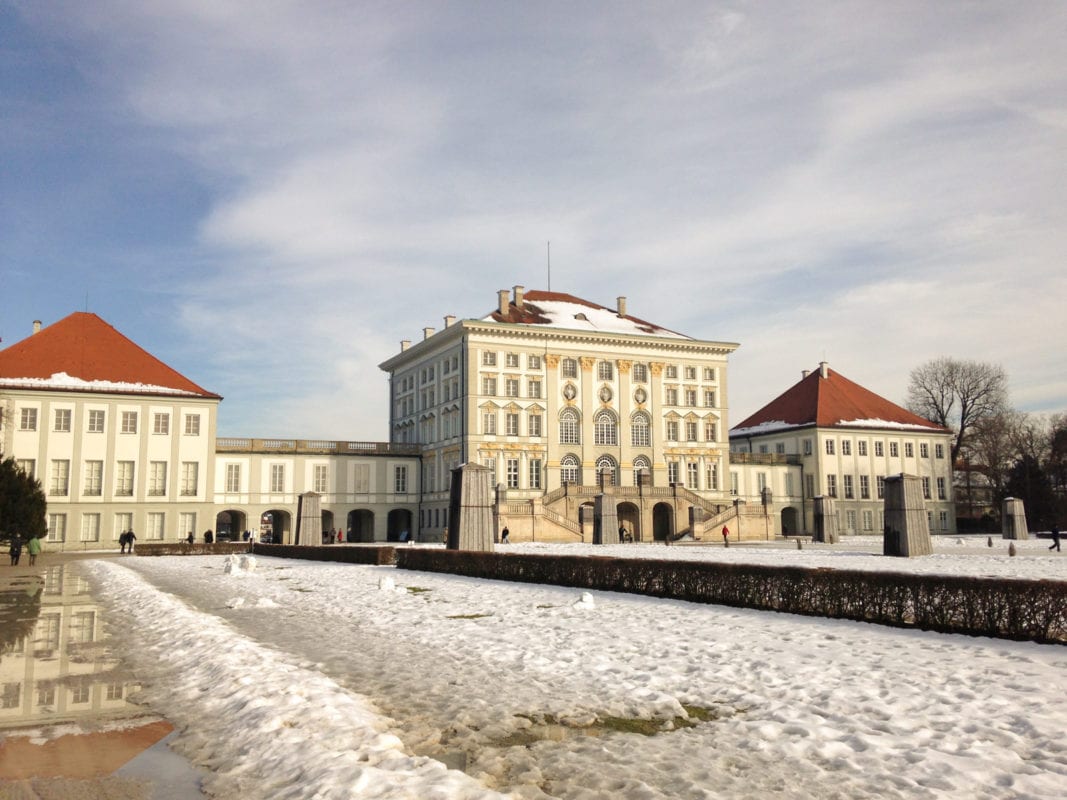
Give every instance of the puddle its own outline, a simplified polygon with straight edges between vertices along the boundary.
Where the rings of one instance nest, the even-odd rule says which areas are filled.
[[[109,645],[104,615],[76,561],[42,566],[34,573],[0,576],[0,779],[18,782],[17,797],[153,798],[173,800],[202,797],[199,772],[163,744],[174,728],[165,720],[129,699],[140,685]],[[168,786],[178,793],[162,794],[164,764]]]

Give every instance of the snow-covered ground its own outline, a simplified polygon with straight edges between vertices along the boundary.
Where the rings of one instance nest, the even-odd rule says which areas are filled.
[[[102,599],[125,624],[114,631],[144,686],[144,699],[179,728],[175,749],[213,772],[206,789],[223,798],[633,798],[1060,798],[1067,783],[1067,648],[947,635],[607,593],[471,579],[377,567],[260,558],[229,572],[223,556],[85,562]],[[1067,563],[1044,542],[1018,542],[1019,556],[987,555],[970,542],[939,542],[939,555],[922,559],[874,559],[856,539],[836,548],[625,546],[626,555],[817,563],[820,558],[851,566],[874,560],[898,570],[935,562],[937,571],[1061,578]],[[615,729],[631,719],[661,719],[663,731],[650,736]],[[551,552],[552,545],[509,545],[515,551]],[[571,545],[565,552],[608,552]]]

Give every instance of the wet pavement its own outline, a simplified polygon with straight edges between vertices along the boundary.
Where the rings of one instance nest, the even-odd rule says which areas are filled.
[[[183,800],[206,797],[200,790],[201,773],[169,748],[168,741],[174,736],[172,724],[136,702],[139,684],[109,643],[107,612],[95,601],[81,565],[87,558],[116,557],[108,555],[43,554],[31,568],[24,553],[20,566],[0,565],[0,800],[60,799],[84,800]]]

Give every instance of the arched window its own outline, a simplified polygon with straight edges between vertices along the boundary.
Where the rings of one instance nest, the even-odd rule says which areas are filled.
[[[634,485],[636,486],[640,485],[639,477],[642,470],[651,470],[651,465],[648,459],[643,456],[639,456],[633,460],[633,467]]]
[[[650,422],[648,415],[639,413],[634,415],[631,421],[631,444],[635,447],[647,447],[651,446]]]
[[[560,436],[559,440],[561,444],[580,444],[580,419],[578,413],[573,409],[566,409],[560,413]]]
[[[569,483],[580,484],[580,462],[576,456],[572,455],[566,455],[561,460],[561,480],[564,484]]]
[[[614,486],[617,482],[617,470],[615,461],[610,457],[605,455],[597,459],[596,463],[597,477],[598,485]]]
[[[577,378],[578,374],[577,362],[575,359],[565,358],[560,363],[561,378]]]
[[[617,445],[618,441],[617,432],[617,424],[614,414],[606,410],[603,410],[596,415],[594,422],[594,445],[608,445],[612,446]]]

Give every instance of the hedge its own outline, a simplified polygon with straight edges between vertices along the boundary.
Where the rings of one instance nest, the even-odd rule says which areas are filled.
[[[398,568],[449,573],[473,577],[630,593],[695,602],[869,622],[891,626],[1046,643],[1067,643],[1067,582],[805,568],[688,561],[648,560],[577,556],[512,554],[403,548],[395,551]]]
[[[197,555],[225,555],[233,553],[249,553],[249,544],[245,542],[227,542],[207,544],[202,542],[195,542],[191,545],[187,542],[168,542],[166,543],[137,544],[131,554],[141,556]]]
[[[349,547],[333,545],[327,546],[305,546],[255,543],[252,551],[258,555],[308,560],[377,565],[392,565],[395,561],[395,546],[373,546]]]

